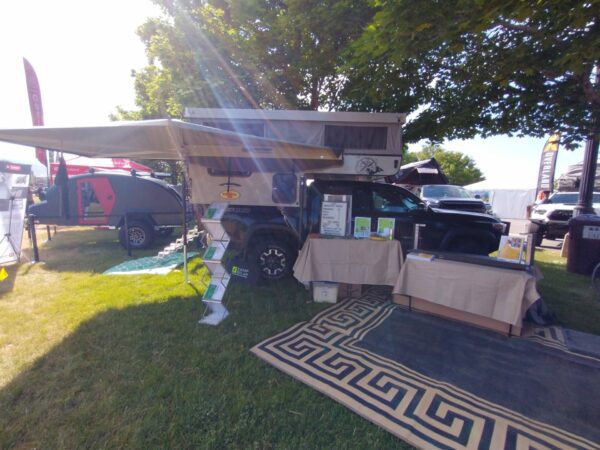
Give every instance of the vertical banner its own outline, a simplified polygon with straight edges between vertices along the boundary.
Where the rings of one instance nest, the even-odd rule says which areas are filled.
[[[44,125],[42,102],[40,88],[37,76],[31,64],[24,57],[23,59],[27,88],[32,119],[32,124],[35,126],[39,126]],[[37,160],[47,167],[48,165],[47,157],[45,149],[36,147],[35,151]]]
[[[21,252],[21,245],[24,228],[24,220],[26,212],[31,165],[17,164],[4,161],[0,161],[0,265],[4,265],[14,263],[19,260]]]
[[[549,137],[544,146],[541,158],[537,187],[537,196],[542,192],[548,193],[554,191],[554,175],[557,156],[559,146],[560,134],[556,133]]]

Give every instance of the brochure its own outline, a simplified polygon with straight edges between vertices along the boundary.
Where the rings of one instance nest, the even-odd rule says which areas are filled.
[[[395,224],[395,218],[379,218],[378,221],[377,234],[382,237],[391,240],[393,239]]]
[[[526,239],[521,236],[512,236],[502,236],[500,242],[500,246],[498,252],[498,259],[508,261],[517,262],[521,263],[523,259],[523,251],[526,244]]]
[[[359,238],[369,238],[371,231],[371,217],[355,217],[354,224],[354,237]]]

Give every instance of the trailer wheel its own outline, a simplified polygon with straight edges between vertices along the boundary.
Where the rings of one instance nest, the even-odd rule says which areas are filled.
[[[152,226],[150,226],[147,222],[140,220],[132,220],[128,223],[129,241],[130,248],[135,249],[143,249],[149,247],[153,241],[155,236],[155,232]],[[127,248],[127,244],[125,234],[125,226],[123,225],[119,230],[119,241],[124,248]]]
[[[263,238],[254,244],[250,250],[249,255],[249,261],[257,265],[260,271],[261,277],[267,280],[276,280],[284,278],[291,274],[293,265],[297,256],[288,243],[282,240],[275,239]]]

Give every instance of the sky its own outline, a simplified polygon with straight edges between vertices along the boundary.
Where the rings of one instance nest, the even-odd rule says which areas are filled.
[[[0,72],[0,128],[30,127],[31,121],[22,58],[27,58],[36,71],[42,95],[45,126],[93,125],[107,122],[109,116],[118,106],[134,110],[134,85],[131,71],[140,69],[146,64],[145,49],[135,32],[136,28],[144,23],[146,18],[160,15],[160,10],[148,0],[106,0],[100,1],[78,0],[0,0],[0,60],[2,64]],[[455,140],[443,143],[444,149],[462,152],[472,157],[490,184],[497,188],[535,188],[541,154],[545,139],[497,137],[489,139]],[[0,158],[15,162],[34,163],[33,150],[27,147],[0,143]],[[583,146],[574,151],[559,150],[556,171],[557,176],[569,166],[583,160]],[[42,165],[36,164],[36,173],[45,173]],[[419,150],[422,144],[412,144],[409,150]]]

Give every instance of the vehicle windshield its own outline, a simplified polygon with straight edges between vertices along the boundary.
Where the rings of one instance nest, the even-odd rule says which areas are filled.
[[[427,198],[473,198],[470,192],[463,188],[459,186],[445,185],[425,185],[422,189],[422,197]]]
[[[576,204],[579,197],[579,193],[571,193],[559,192],[554,194],[548,199],[547,203],[560,204]],[[593,203],[600,203],[600,193],[593,193]]]

